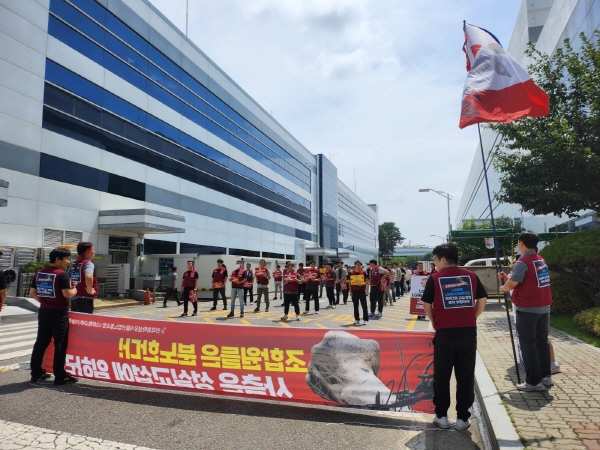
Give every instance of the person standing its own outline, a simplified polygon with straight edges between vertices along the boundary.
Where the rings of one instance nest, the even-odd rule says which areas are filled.
[[[290,262],[285,273],[283,282],[284,286],[284,314],[281,319],[283,321],[287,321],[290,305],[293,305],[296,315],[296,320],[300,321],[299,296],[299,291],[298,287],[303,281],[302,277],[294,270],[294,264]]]
[[[450,395],[450,382],[453,370],[456,378],[456,402],[457,420],[454,428],[460,431],[468,429],[471,425],[469,409],[474,401],[474,379],[477,344],[477,319],[484,310],[487,300],[487,294],[483,285],[475,273],[458,267],[458,249],[453,243],[445,243],[433,248],[434,261],[440,270],[427,279],[422,298],[425,311],[435,331],[434,344],[434,365],[433,380],[435,413],[433,421],[436,426],[445,429],[450,427],[447,414],[451,402]]]
[[[244,273],[243,295],[244,305],[247,305],[247,299],[248,293],[250,298],[250,305],[254,304],[254,288],[253,290],[254,282],[254,274],[251,268],[251,263],[246,263],[246,269]]]
[[[383,309],[383,292],[381,288],[381,283],[383,279],[388,279],[389,275],[387,271],[378,265],[376,260],[373,259],[369,261],[370,268],[369,273],[370,295],[370,306],[371,312],[369,313],[369,317],[381,318]],[[378,311],[377,316],[375,313],[376,307]]]
[[[276,269],[273,273],[273,277],[275,286],[275,291],[274,300],[275,300],[279,299],[277,298],[279,292],[280,298],[283,298],[283,286],[282,282],[283,278],[283,273],[280,265],[276,265]]]
[[[228,277],[228,272],[224,264],[223,260],[219,258],[217,261],[217,267],[213,271],[211,276],[212,278],[213,300],[213,307],[209,310],[216,310],[217,308],[218,298],[220,294],[223,302],[223,310],[227,310],[227,300],[225,290],[225,284]]]
[[[306,287],[305,286],[306,297],[306,301],[304,314],[308,314],[310,309],[310,302],[312,298],[314,301],[314,308],[315,314],[319,314],[320,309],[318,292],[320,281],[321,276],[320,272],[316,267],[315,261],[309,261],[309,267],[305,271],[304,276]]]
[[[231,283],[231,310],[227,317],[234,317],[235,305],[236,299],[239,299],[240,305],[240,318],[244,318],[244,306],[243,295],[245,279],[244,274],[245,271],[243,270],[241,261],[236,261],[236,269],[233,270],[229,280]]]
[[[335,288],[335,272],[333,269],[333,263],[327,263],[326,266],[325,279],[325,283],[326,293],[329,303],[329,307],[335,309],[336,307],[336,302],[334,290]]]
[[[167,307],[167,302],[172,295],[176,301],[178,306],[182,305],[179,298],[179,294],[177,289],[178,281],[177,267],[172,266],[166,280],[167,286],[167,290],[164,299],[163,303],[163,307]]]
[[[542,391],[549,387],[554,385],[551,375],[551,359],[548,341],[550,308],[552,303],[552,298],[548,268],[543,258],[537,254],[538,235],[531,231],[522,231],[519,236],[517,246],[521,256],[514,264],[510,278],[503,272],[498,273],[498,277],[506,282],[500,287],[503,292],[508,292],[512,289],[511,300],[516,314],[516,329],[520,345],[522,357],[525,368],[526,381],[517,385],[517,389],[523,391]]]
[[[305,283],[299,285],[299,299],[301,296],[303,300],[306,301]],[[305,269],[303,263],[299,263],[297,273],[302,277],[304,277]]]
[[[410,295],[411,285],[411,278],[413,271],[409,268],[411,267],[407,267],[405,271],[405,275],[404,279],[405,279],[407,293]]]
[[[319,294],[319,298],[321,298],[323,294],[323,290],[325,286],[326,282],[325,281],[325,276],[327,268],[325,262],[323,262],[320,269],[319,269],[321,277],[320,278]]]
[[[388,271],[389,277],[388,281],[386,288],[384,292],[384,304],[388,302],[390,306],[393,306],[393,302],[396,302],[395,295],[395,284],[396,270],[393,269],[391,264],[387,264],[386,269]]]
[[[69,319],[68,315],[69,307],[69,299],[76,295],[77,289],[73,284],[66,270],[71,261],[71,255],[70,250],[63,248],[55,248],[49,255],[51,265],[44,268],[37,272],[30,286],[30,296],[39,302],[38,323],[37,337],[33,349],[30,362],[31,374],[31,382],[35,383],[49,378],[51,376],[45,372],[42,367],[45,352],[53,337],[54,341],[53,373],[55,385],[62,385],[68,383],[75,383],[79,380],[65,371],[65,364],[68,339]]]
[[[395,278],[393,288],[395,292],[395,296],[397,297],[401,297],[401,288],[400,286],[401,274],[398,263],[394,263],[392,267],[392,271],[393,269],[395,273]]]
[[[369,317],[366,296],[366,287],[368,283],[368,278],[365,271],[362,267],[362,263],[360,261],[356,261],[352,270],[349,270],[350,288],[350,293],[354,308],[355,325],[360,325],[359,304],[362,308],[363,316],[363,324],[368,326],[368,319]]]
[[[417,266],[416,270],[412,273],[412,275],[419,276],[429,276],[429,274],[427,271],[423,270],[423,263],[418,263]],[[424,315],[418,315],[416,320],[424,320],[426,316]]]
[[[197,287],[199,277],[197,272],[194,268],[194,262],[190,260],[186,262],[188,271],[184,272],[181,284],[181,289],[184,306],[184,310],[180,317],[184,317],[188,316],[188,305],[191,300],[193,307],[192,316],[197,316],[197,298],[195,298],[195,294]]]
[[[269,299],[269,280],[271,279],[271,275],[269,270],[266,266],[266,262],[263,258],[259,262],[259,267],[255,271],[256,280],[257,284],[257,301],[256,308],[253,312],[260,312],[260,307],[261,299],[264,295],[266,308],[264,312],[268,312],[270,304]]]
[[[95,250],[91,242],[80,242],[77,246],[78,257],[70,269],[70,276],[77,290],[77,294],[71,300],[71,310],[75,312],[80,312],[92,314],[94,309],[94,300],[97,296],[98,290],[97,280],[94,273],[95,269],[93,262],[95,255]]]
[[[344,266],[343,261],[340,260],[338,263],[338,267],[335,272],[336,298],[336,304],[339,304],[340,300],[340,293],[342,293],[343,299],[343,304],[347,304],[348,292],[348,271]]]
[[[284,267],[284,268],[282,272],[282,281],[284,277],[290,263],[290,261],[286,261]],[[279,306],[285,306],[285,302],[283,294],[282,296],[282,304]],[[283,282],[282,284],[282,289],[283,287]]]

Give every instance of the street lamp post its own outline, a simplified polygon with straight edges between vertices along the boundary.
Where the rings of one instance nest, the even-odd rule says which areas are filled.
[[[419,189],[419,192],[427,192],[431,191],[436,193],[446,198],[447,199],[448,221],[448,232],[447,241],[449,242],[451,238],[451,231],[452,231],[450,215],[450,201],[452,197],[447,193],[442,191],[438,191],[433,189],[425,188],[427,189]]]
[[[441,239],[442,241],[443,242],[444,242],[444,238],[441,236],[432,234],[429,236],[433,237],[437,237]]]

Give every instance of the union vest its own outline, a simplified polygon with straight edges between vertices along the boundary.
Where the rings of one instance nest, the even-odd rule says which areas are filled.
[[[285,276],[284,274],[285,281],[289,281],[284,285],[284,291],[287,293],[297,293],[299,289],[299,284],[295,281],[300,275],[299,273],[286,271]]]
[[[517,285],[512,292],[511,300],[517,307],[535,307],[548,306],[552,304],[550,281],[547,265],[541,256],[536,253],[526,254],[520,257],[519,261],[526,263],[528,269],[522,282]]]
[[[197,271],[194,269],[191,270],[185,271],[183,275],[182,286],[185,288],[191,288],[195,287],[196,281],[195,273],[196,275]]]
[[[283,277],[283,273],[281,270],[277,270],[273,272],[273,277],[276,282],[282,281]]]
[[[94,295],[89,294],[86,289],[85,274],[84,275],[85,267],[90,261],[85,259],[80,261],[75,261],[72,266],[70,270],[71,274],[71,279],[77,290],[76,296],[81,297],[96,298],[98,295],[98,288],[97,279],[94,273],[93,282],[92,286],[95,291]]]
[[[236,269],[233,271],[231,276],[233,280],[232,283],[232,288],[238,288],[240,289],[244,287],[244,270],[240,269]]]
[[[315,268],[314,269],[308,268],[309,269],[305,269],[304,276],[307,284],[306,285],[306,289],[310,290],[314,290],[318,289],[320,283],[319,278],[319,269]]]
[[[269,277],[269,271],[266,267],[264,268],[258,267],[255,271],[256,281],[257,279],[257,284],[261,286],[267,286],[269,282],[268,275]]]
[[[225,282],[225,272],[228,270],[224,267],[218,268],[218,267],[213,270],[213,271],[212,275],[213,283],[219,283],[224,284]]]
[[[375,266],[377,267],[371,269],[369,278],[370,280],[370,284],[371,286],[375,286],[379,285],[380,281],[383,276],[383,274],[379,273],[380,267],[381,266]]]
[[[356,285],[352,285],[351,283],[350,287],[353,292],[356,291],[365,291],[366,289],[366,285],[360,285],[362,286]],[[362,275],[364,280],[365,276],[366,278],[366,274],[365,270],[361,270],[357,272],[355,270],[351,270],[349,273],[350,276],[357,275]],[[350,283],[352,279],[353,278],[350,278]]]
[[[243,287],[248,288],[252,288],[253,286],[254,275],[252,270],[246,270],[243,275],[245,280],[243,284]]]
[[[335,285],[335,271],[332,269],[326,271],[326,286],[327,286],[331,287]]]
[[[36,289],[40,304],[40,309],[48,309],[69,310],[69,300],[63,295],[59,280],[59,276],[65,272],[57,267],[47,266],[36,273]]]
[[[478,288],[477,277],[473,272],[457,267],[450,267],[431,275],[434,285],[434,296],[433,309],[435,329],[438,330],[448,328],[471,328],[476,327],[475,302],[475,296]]]

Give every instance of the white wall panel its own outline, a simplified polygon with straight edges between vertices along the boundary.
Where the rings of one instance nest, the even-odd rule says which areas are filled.
[[[215,219],[207,216],[206,221],[206,230],[210,232],[228,234],[229,232],[229,223],[225,221],[219,219]]]
[[[9,224],[0,222],[1,231],[0,236],[0,245],[12,246],[35,247],[40,247],[41,243],[36,237],[36,232],[37,230],[35,226],[24,224]]]
[[[179,188],[178,192],[182,195],[204,201],[207,201],[207,188],[203,186],[198,185],[184,179],[179,179]],[[177,191],[176,187],[174,185],[172,190]],[[211,193],[213,192],[211,189]]]
[[[0,167],[0,179],[2,179],[9,182],[8,199],[9,206],[12,198],[15,198],[38,201],[38,188],[40,179],[39,177],[7,169]],[[9,212],[3,207],[0,211],[0,222],[2,216]]]
[[[34,125],[41,126],[42,118],[42,103],[32,99],[10,89],[0,86],[0,112],[11,116],[17,119],[30,123]]]
[[[44,54],[38,52],[0,31],[0,58],[13,64],[22,69],[42,78],[44,77],[45,65],[45,58]]]
[[[226,234],[214,232],[210,232],[206,231],[206,241],[207,245],[227,247],[230,247],[229,242],[229,236]]]
[[[66,230],[96,232],[97,228],[98,214],[89,211],[76,208],[71,208],[48,203],[44,203],[40,202],[38,209],[37,223],[39,227],[46,228],[52,228]]]
[[[44,81],[43,79],[27,71],[22,69],[15,65],[4,60],[0,59],[0,84],[9,89],[38,102],[43,102]]]
[[[100,168],[102,163],[102,155],[103,151],[98,148],[50,131],[42,128],[42,146],[41,151],[48,154],[80,164],[95,168]]]
[[[13,12],[9,10],[5,7],[0,5],[0,29],[6,34],[40,53],[45,53],[47,34],[46,32]]]
[[[50,59],[97,85],[104,86],[104,68],[75,50],[53,37],[48,35],[47,57]]]
[[[100,203],[99,210],[108,210],[131,209],[140,209],[146,207],[146,202],[141,201],[112,194],[101,192],[100,195]]]
[[[75,186],[65,184],[57,181],[41,178],[39,180],[39,201],[45,203],[65,206],[82,210],[86,210],[84,214],[98,215],[100,200],[100,192],[96,190]]]
[[[41,135],[41,127],[25,121],[20,120],[8,115],[0,113],[0,136],[3,141],[30,149],[40,151]]]
[[[48,8],[32,0],[0,0],[0,4],[6,8],[37,27],[43,31],[47,31],[48,19]]]

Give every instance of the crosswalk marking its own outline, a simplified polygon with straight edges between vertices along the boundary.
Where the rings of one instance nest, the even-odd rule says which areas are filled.
[[[34,340],[31,340],[13,343],[4,345],[0,345],[0,351],[17,348],[27,346],[32,347],[35,342],[35,338]]]
[[[24,356],[28,356],[32,353],[32,348],[28,348],[30,349],[8,353],[6,353],[0,354],[0,361],[5,360],[7,360]]]
[[[37,333],[31,333],[29,334],[7,338],[2,338],[1,341],[4,345],[4,343],[17,341],[25,339],[35,338],[37,335]]]
[[[4,333],[5,332],[0,333],[0,339],[1,339],[7,336],[12,336],[20,334],[22,334],[24,330],[25,331],[29,332],[32,331],[37,328],[37,324],[36,327],[30,328],[23,330],[16,331],[12,331]]]
[[[38,323],[37,321],[33,321],[31,322],[25,322],[5,325],[0,322],[0,332],[3,331],[11,330],[16,329],[21,329],[31,327],[36,327]]]

